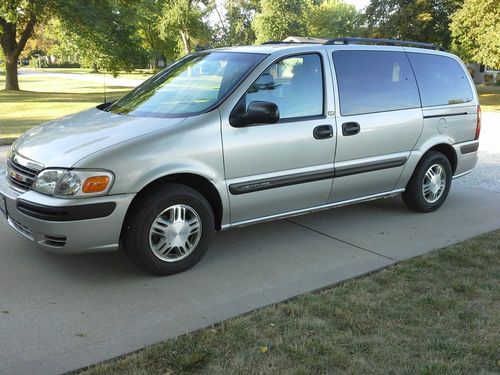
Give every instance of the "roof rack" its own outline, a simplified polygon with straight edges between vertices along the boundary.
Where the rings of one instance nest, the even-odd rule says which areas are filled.
[[[260,44],[262,45],[270,45],[289,44],[317,44],[319,43],[307,41],[303,42],[289,41],[278,41],[270,40],[262,43]]]
[[[342,38],[337,38],[331,39],[324,43],[324,45],[333,45],[364,44],[376,44],[381,45],[400,46],[404,46],[425,48],[437,50],[442,51],[446,51],[443,47],[430,43],[425,43],[413,41],[408,41],[385,39],[366,38],[350,37],[344,37]]]

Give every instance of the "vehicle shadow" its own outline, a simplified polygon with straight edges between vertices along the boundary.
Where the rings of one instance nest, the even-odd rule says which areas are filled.
[[[340,221],[356,220],[358,216],[401,215],[408,215],[408,210],[398,196],[388,199],[374,201],[332,209],[292,218],[268,222],[221,232],[215,234],[213,243],[207,254],[197,266],[182,274],[189,274],[193,272],[211,272],[220,270],[225,263],[240,262],[234,258],[241,258],[241,264],[251,261],[251,257],[265,255],[265,250],[283,247],[288,239],[283,232],[298,231],[295,221],[315,221],[319,220],[326,225],[334,225]],[[38,256],[42,258],[44,263],[51,263],[48,267],[66,277],[88,283],[102,283],[115,282],[119,280],[145,280],[156,277],[143,271],[131,263],[127,258],[124,251],[120,249],[120,251],[94,254],[70,255],[54,254],[41,250]],[[180,274],[167,277],[170,279],[181,277]],[[29,249],[34,252],[40,249]]]

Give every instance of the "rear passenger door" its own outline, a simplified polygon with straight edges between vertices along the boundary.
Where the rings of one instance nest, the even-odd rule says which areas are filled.
[[[335,177],[332,192],[329,198],[330,203],[388,192],[394,189],[409,155],[422,131],[423,123],[421,106],[418,89],[412,69],[405,52],[388,48],[382,51],[379,46],[377,50],[349,49],[338,48],[332,53],[337,91],[337,104],[336,119],[338,139],[335,161]]]

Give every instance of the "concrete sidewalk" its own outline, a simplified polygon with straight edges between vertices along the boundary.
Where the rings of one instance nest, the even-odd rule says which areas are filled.
[[[203,260],[193,269],[182,274],[161,278],[148,276],[132,267],[121,253],[78,256],[64,256],[47,253],[10,230],[4,221],[0,221],[0,374],[51,374],[69,371],[133,351],[166,338],[185,333],[293,296],[330,285],[477,235],[500,227],[500,184],[493,183],[481,172],[485,165],[481,164],[467,179],[454,181],[449,197],[441,209],[431,214],[417,214],[406,209],[399,197],[351,206],[275,222],[267,223],[216,234],[214,245]],[[500,152],[493,142],[486,141],[481,147],[481,155],[489,155],[486,167],[500,174]],[[496,134],[497,129],[488,124],[482,134],[487,139]],[[6,152],[6,148],[0,148],[0,164]]]

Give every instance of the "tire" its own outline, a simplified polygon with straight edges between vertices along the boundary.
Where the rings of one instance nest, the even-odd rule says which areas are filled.
[[[200,193],[193,189],[184,185],[172,183],[158,186],[143,193],[139,200],[135,201],[127,214],[122,231],[121,238],[123,249],[131,261],[144,270],[155,275],[170,275],[188,270],[201,260],[209,248],[214,231],[214,216],[210,204]]]
[[[432,212],[436,210],[443,204],[447,197],[451,185],[452,175],[452,171],[450,163],[445,155],[436,151],[429,151],[423,157],[418,164],[402,196],[404,203],[411,209],[418,212]]]

